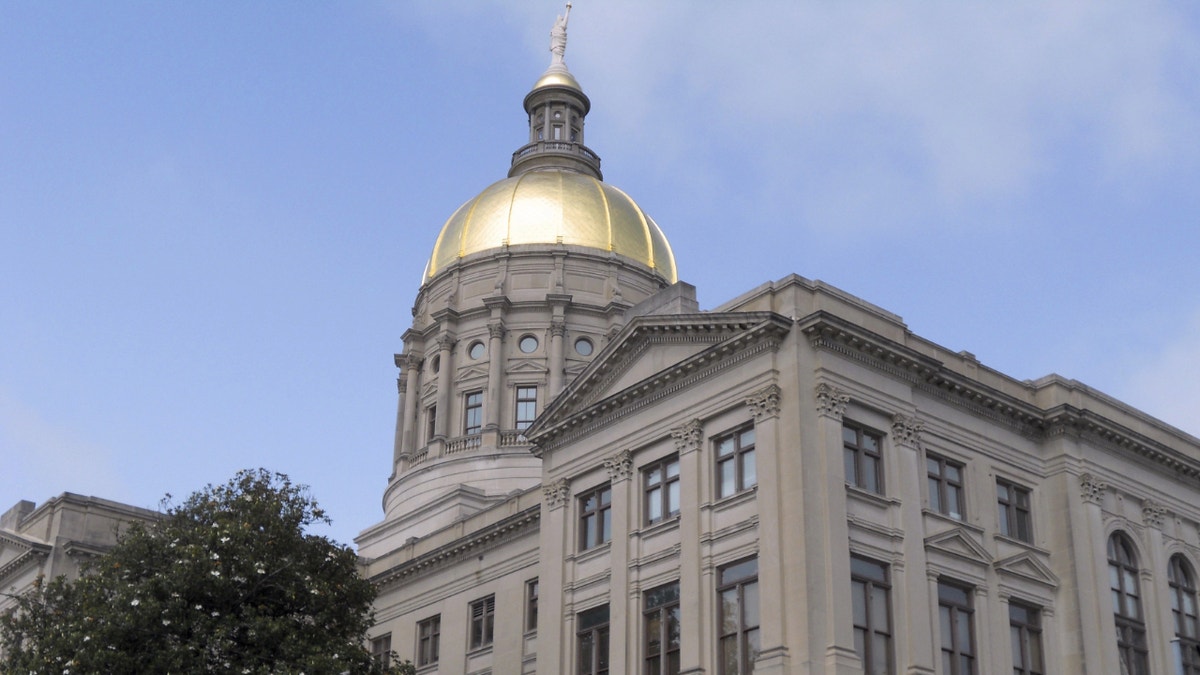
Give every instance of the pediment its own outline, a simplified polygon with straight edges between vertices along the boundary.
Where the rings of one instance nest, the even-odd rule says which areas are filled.
[[[924,542],[927,551],[935,551],[959,559],[986,565],[991,564],[993,557],[981,543],[961,526],[926,538]]]
[[[507,369],[506,374],[547,374],[549,370],[544,363],[534,360],[519,360],[511,363]]]
[[[1058,587],[1059,581],[1050,568],[1032,552],[1023,552],[995,562],[994,566],[999,573],[1022,579],[1036,582],[1051,587]]]
[[[469,365],[458,369],[456,377],[458,381],[475,379],[476,378],[485,378],[489,375],[486,367],[478,365]]]
[[[0,534],[0,582],[49,554],[50,546],[44,543],[32,541],[10,533],[4,532]]]
[[[548,432],[554,437],[583,418],[593,419],[638,400],[659,395],[669,387],[674,390],[688,382],[735,363],[742,357],[767,348],[775,348],[792,325],[788,318],[769,312],[644,316],[631,320],[551,404],[527,434],[536,444],[537,435]]]

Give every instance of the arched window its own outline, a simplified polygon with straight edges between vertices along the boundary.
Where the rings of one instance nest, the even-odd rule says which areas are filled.
[[[1191,566],[1182,554],[1176,554],[1170,558],[1168,576],[1171,596],[1171,604],[1175,626],[1175,633],[1182,656],[1182,675],[1200,675],[1200,621],[1198,617],[1197,588],[1194,574]]]
[[[1116,532],[1109,538],[1107,550],[1112,604],[1113,608],[1120,665],[1122,675],[1149,675],[1146,631],[1138,584],[1139,569],[1132,544],[1124,533]]]

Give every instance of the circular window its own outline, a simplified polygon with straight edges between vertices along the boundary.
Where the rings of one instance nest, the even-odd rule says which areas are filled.
[[[581,337],[575,341],[574,346],[577,353],[583,356],[589,356],[593,353],[594,347],[592,342],[587,338]]]
[[[486,351],[484,344],[480,341],[476,341],[471,344],[468,350],[468,353],[471,359],[476,360],[482,358]]]
[[[431,362],[431,369],[433,373],[438,373],[440,369],[440,355],[438,356],[434,356]]]
[[[520,339],[519,344],[520,351],[527,354],[532,353],[537,350],[539,343],[536,337],[527,334]]]

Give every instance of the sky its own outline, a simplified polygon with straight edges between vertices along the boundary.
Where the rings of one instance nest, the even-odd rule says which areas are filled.
[[[381,499],[390,470],[397,394],[395,365],[426,261],[442,223],[461,204],[506,174],[511,154],[527,137],[522,98],[549,63],[548,32],[563,5],[548,0],[318,3],[7,0],[0,3],[0,512],[24,498],[38,503],[66,491],[150,507],[261,465],[307,485],[335,522],[319,531],[345,543],[382,518]],[[901,316],[912,332],[1023,381],[1057,372],[1127,402],[1195,436],[1200,426],[1200,5],[1168,2],[763,2],[576,0],[570,16],[566,62],[593,102],[586,135],[609,181],[631,195],[661,226],[673,246],[682,280],[695,284],[704,309],[792,273],[825,281]]]

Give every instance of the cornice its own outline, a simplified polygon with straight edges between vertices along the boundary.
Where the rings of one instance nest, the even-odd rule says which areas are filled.
[[[1061,405],[1046,411],[1044,424],[1048,428],[1053,428],[1056,433],[1073,433],[1092,443],[1115,450],[1129,452],[1159,464],[1192,481],[1200,482],[1200,462],[1166,445],[1150,439],[1107,418],[1086,410],[1067,405]]]
[[[52,549],[50,545],[38,542],[31,542],[19,537],[7,535],[6,533],[0,533],[0,539],[7,544],[13,546],[21,551],[17,556],[0,567],[0,583],[4,583],[9,578],[29,565],[45,559],[50,555]]]
[[[515,539],[531,530],[536,530],[540,524],[541,503],[458,539],[453,542],[410,560],[398,564],[369,578],[377,588],[382,589],[401,583],[459,562],[468,557],[477,555]]]

